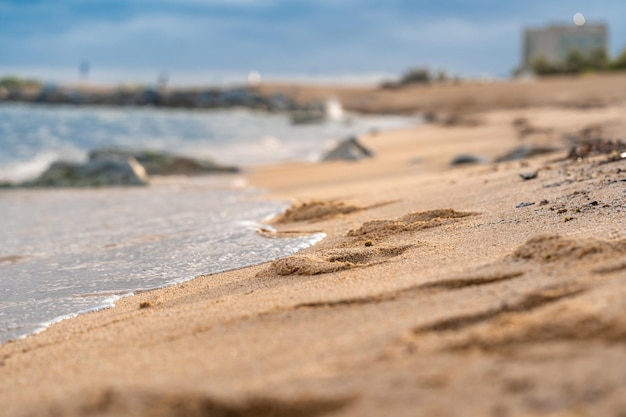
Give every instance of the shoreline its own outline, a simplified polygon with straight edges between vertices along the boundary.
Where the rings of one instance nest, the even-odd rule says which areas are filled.
[[[626,251],[625,204],[626,157],[605,164],[610,151],[568,160],[566,137],[594,124],[624,132],[624,103],[595,109],[535,107],[477,113],[477,125],[444,126],[435,124],[366,136],[362,142],[375,152],[374,159],[320,164],[286,164],[257,167],[246,175],[249,185],[270,190],[260,198],[290,199],[303,217],[273,225],[279,233],[326,232],[328,237],[314,246],[275,262],[198,278],[176,286],[143,293],[119,301],[114,308],[57,323],[41,334],[0,345],[0,406],[10,415],[105,415],[205,415],[216,411],[238,415],[452,415],[571,415],[578,411],[607,415],[623,409],[626,387],[623,343],[626,338],[624,266]],[[451,167],[451,160],[463,152],[493,161],[520,145],[560,145],[556,152],[517,160]],[[523,117],[536,129],[522,138],[512,122]],[[314,210],[305,211],[300,204],[322,201]],[[537,171],[537,178],[523,180],[519,174]]]
[[[482,112],[503,109],[519,109],[544,106],[588,109],[621,103],[625,97],[626,71],[617,71],[609,73],[595,73],[486,81],[468,81],[457,83],[411,84],[397,88],[385,88],[375,85],[305,84],[294,82],[265,82],[253,85],[237,85],[229,87],[207,85],[184,88],[174,88],[142,86],[128,86],[106,87],[88,84],[28,87],[13,89],[0,89],[0,103],[40,103],[54,105],[129,107],[150,107],[167,109],[202,110],[221,110],[239,107],[282,114],[321,110],[328,99],[338,99],[346,110],[363,114],[386,115],[412,115],[420,113],[461,113]]]
[[[100,188],[48,188],[6,189],[1,193],[3,211],[12,224],[5,222],[0,226],[5,232],[6,249],[10,256],[0,257],[4,294],[1,343],[19,339],[41,332],[55,323],[81,315],[113,307],[116,301],[130,295],[176,285],[193,279],[203,273],[217,273],[270,261],[279,256],[287,256],[320,240],[320,235],[298,236],[281,240],[265,240],[254,231],[263,226],[263,218],[277,215],[289,205],[281,200],[258,201],[261,190],[241,189],[241,175],[232,175],[227,177],[159,177],[147,188],[108,187]],[[36,236],[46,235],[52,244],[40,243]],[[231,213],[219,226],[213,225],[226,212]],[[240,253],[242,246],[254,249],[255,253]],[[209,255],[205,262],[198,262],[204,253]],[[137,200],[151,208],[137,207]],[[200,208],[209,204],[218,208]],[[192,220],[182,221],[181,211],[183,216]],[[220,197],[232,202],[217,201]],[[214,248],[218,242],[222,248]],[[33,222],[41,226],[33,227]]]

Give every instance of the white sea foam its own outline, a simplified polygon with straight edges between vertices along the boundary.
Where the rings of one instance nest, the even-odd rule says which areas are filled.
[[[32,334],[37,334],[43,332],[51,326],[60,322],[77,317],[84,314],[92,313],[108,309],[114,307],[116,302],[123,298],[129,297],[134,295],[133,291],[120,295],[112,296],[102,300],[101,304],[94,307],[84,309],[74,312],[56,317],[51,320],[41,323],[30,332],[21,335],[16,339],[22,339]]]
[[[21,161],[10,162],[4,165],[0,165],[0,181],[18,183],[35,178],[43,172],[54,162],[60,160],[79,162],[83,160],[86,154],[83,151],[66,149],[55,151],[43,151],[37,154],[32,158]]]

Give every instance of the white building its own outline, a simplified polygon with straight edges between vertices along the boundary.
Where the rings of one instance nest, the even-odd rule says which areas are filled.
[[[564,61],[570,51],[577,50],[583,55],[589,55],[593,50],[603,49],[608,50],[607,27],[603,24],[586,24],[581,26],[569,25],[553,25],[543,28],[529,28],[524,31],[524,43],[522,60],[524,68],[530,69],[532,65],[538,58],[542,57],[550,63],[559,63]]]

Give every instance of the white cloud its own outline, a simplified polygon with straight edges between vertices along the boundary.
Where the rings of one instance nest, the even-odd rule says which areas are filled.
[[[393,28],[390,32],[391,36],[397,41],[444,46],[477,45],[477,43],[487,44],[500,42],[503,38],[509,38],[512,36],[516,36],[520,33],[521,27],[519,23],[514,21],[480,22],[473,22],[465,20],[453,18],[449,18],[431,22],[424,25],[400,25]]]
[[[204,34],[212,28],[217,29],[216,26],[224,27],[226,23],[205,18],[168,16],[164,15],[149,15],[136,17],[126,21],[118,22],[102,22],[95,24],[80,24],[57,36],[57,41],[71,45],[89,45],[118,44],[121,48],[132,45],[132,39],[137,36],[147,36],[166,37],[175,39],[188,38]]]

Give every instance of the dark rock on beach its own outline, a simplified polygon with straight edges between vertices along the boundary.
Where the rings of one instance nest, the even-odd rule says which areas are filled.
[[[540,155],[548,154],[560,151],[561,149],[559,148],[543,146],[525,145],[513,149],[507,153],[495,159],[495,162],[502,162],[515,161],[532,157]]]
[[[522,179],[526,181],[527,180],[531,180],[537,178],[538,173],[537,169],[536,171],[521,173],[519,174]]]
[[[149,175],[181,175],[192,176],[216,173],[235,173],[239,171],[238,167],[221,165],[209,160],[203,160],[177,155],[167,152],[146,150],[138,151],[110,148],[105,148],[92,151],[89,155],[90,160],[94,158],[103,157],[132,158],[141,164]]]
[[[482,157],[469,154],[460,154],[453,158],[449,165],[454,166],[465,165],[480,164],[485,163],[486,159]]]
[[[359,142],[356,137],[351,137],[341,142],[334,148],[328,152],[322,157],[322,161],[335,161],[337,160],[354,161],[363,159],[373,157],[373,153]]]

